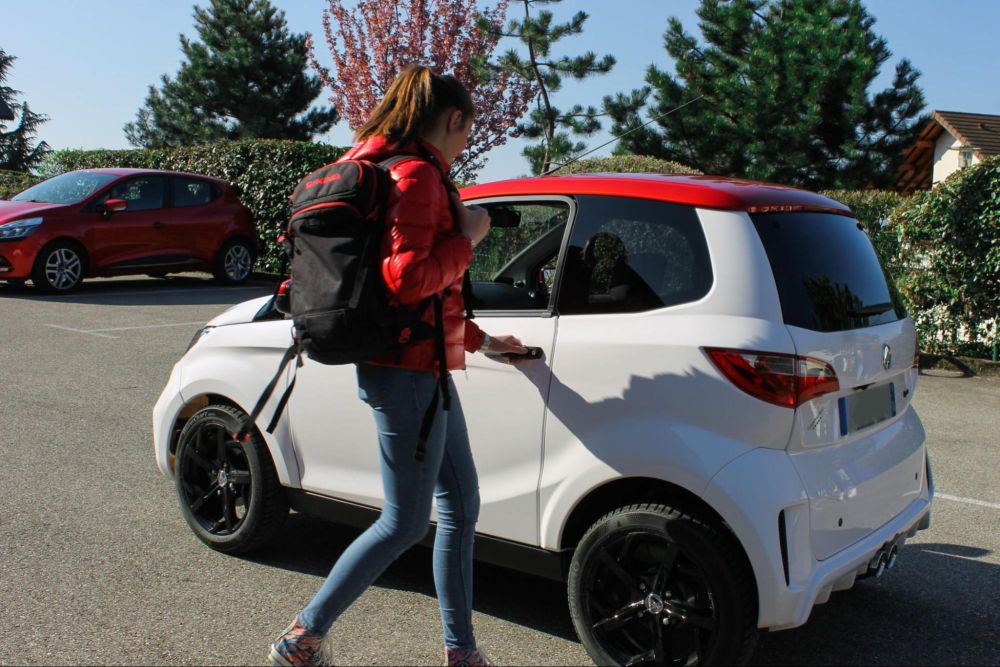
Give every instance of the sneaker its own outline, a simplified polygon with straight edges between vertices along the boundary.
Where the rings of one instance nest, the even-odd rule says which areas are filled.
[[[280,667],[304,667],[325,666],[329,664],[323,654],[323,636],[310,633],[299,621],[297,617],[271,645],[268,658],[271,664]]]
[[[446,648],[446,662],[449,667],[491,667],[494,665],[480,648],[468,649],[460,649]]]

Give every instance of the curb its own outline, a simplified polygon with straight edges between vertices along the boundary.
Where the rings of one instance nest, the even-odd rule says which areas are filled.
[[[1000,378],[1000,363],[984,359],[947,355],[921,353],[919,367],[921,371],[930,370],[939,370],[951,373],[957,372],[966,377],[978,376],[983,377]]]

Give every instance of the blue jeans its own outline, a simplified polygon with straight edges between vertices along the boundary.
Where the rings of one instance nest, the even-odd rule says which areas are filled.
[[[423,415],[433,396],[438,382],[431,373],[365,364],[357,365],[359,395],[373,410],[379,439],[382,481],[385,501],[381,516],[342,553],[320,590],[298,618],[312,633],[325,634],[336,619],[404,552],[422,540],[428,531],[432,500],[436,500],[438,521],[433,553],[433,574],[444,628],[445,644],[449,648],[470,649],[476,646],[471,624],[472,598],[472,547],[480,503],[477,477],[460,401],[450,377],[451,407],[447,412],[439,408],[426,444],[425,460],[417,461],[414,454]]]

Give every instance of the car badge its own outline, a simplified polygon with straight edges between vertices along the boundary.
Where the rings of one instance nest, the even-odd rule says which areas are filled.
[[[882,356],[882,363],[883,367],[887,370],[891,367],[892,361],[892,355],[890,347],[887,345],[883,345]]]

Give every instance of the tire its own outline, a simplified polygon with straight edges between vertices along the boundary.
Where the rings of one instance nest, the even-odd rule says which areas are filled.
[[[86,254],[77,244],[66,241],[57,241],[46,246],[38,253],[32,272],[32,281],[35,287],[45,292],[68,292],[77,288],[87,274],[88,267]]]
[[[700,665],[743,664],[751,657],[757,638],[757,606],[752,574],[734,538],[717,528],[663,505],[645,504],[619,508],[595,522],[578,544],[571,563],[568,580],[569,607],[574,626],[590,657],[599,665],[652,664]]]
[[[225,285],[238,285],[246,283],[251,276],[256,256],[252,246],[246,239],[230,239],[221,248],[216,259],[214,273],[216,280]]]
[[[287,499],[278,479],[269,451],[255,429],[246,442],[241,444],[232,437],[247,416],[240,410],[228,405],[211,405],[200,410],[187,421],[181,432],[176,453],[175,485],[182,514],[196,536],[214,550],[231,554],[244,554],[259,548],[271,540],[284,523],[289,511]]]

